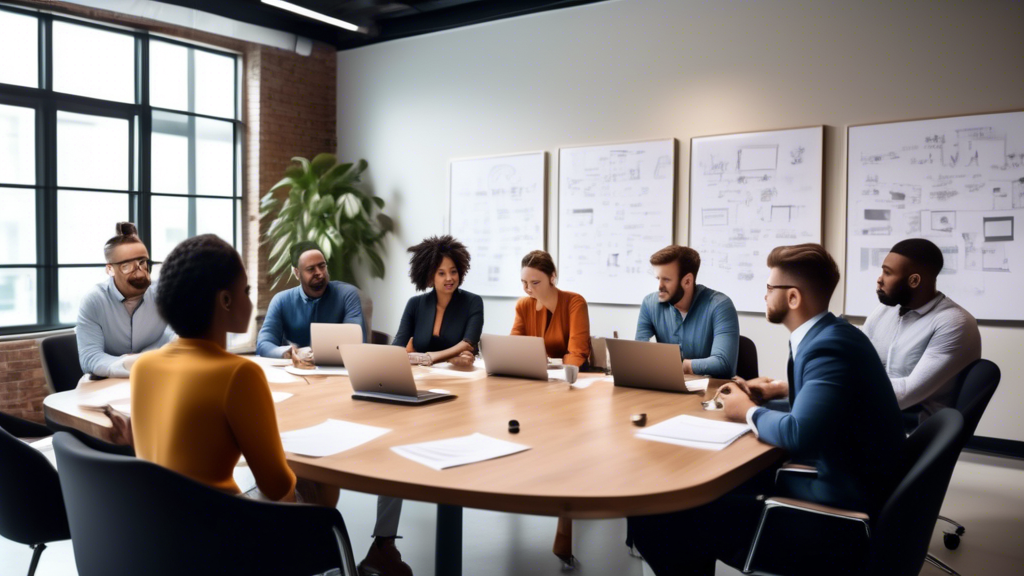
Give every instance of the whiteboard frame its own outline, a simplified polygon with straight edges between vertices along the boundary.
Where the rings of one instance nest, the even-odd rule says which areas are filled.
[[[1020,113],[1024,112],[1024,108],[1017,108],[969,113],[919,117],[853,124],[846,124],[845,129],[845,150],[844,173],[845,189],[843,226],[844,232],[844,260],[841,272],[841,281],[844,287],[842,308],[844,317],[857,318],[866,318],[866,316],[851,314],[847,312],[848,294],[846,287],[846,273],[849,257],[849,234],[848,230],[849,206],[849,172],[850,130],[854,128],[901,123],[958,118],[999,114]],[[997,322],[1010,322],[1019,323],[1021,320],[993,320]],[[992,319],[977,319],[979,325]]]
[[[686,232],[687,246],[692,248],[693,194],[693,184],[694,140],[731,136],[752,135],[783,131],[804,130],[818,128],[821,148],[820,185],[820,210],[818,214],[818,243],[824,246],[825,229],[824,231],[825,210],[826,156],[826,150],[825,125],[820,124],[762,130],[735,132],[690,137],[689,150],[689,159],[687,185],[687,228]],[[736,310],[740,314],[763,314],[763,312],[747,311]]]
[[[443,224],[444,234],[451,234],[452,212],[452,171],[454,163],[462,161],[483,160],[541,154],[543,163],[542,190],[542,249],[547,252],[549,195],[550,189],[549,183],[550,173],[549,155],[547,150],[535,150],[513,153],[506,153],[454,158],[449,158],[446,179],[446,203],[448,207]],[[514,299],[518,300],[520,296],[482,294],[478,296],[489,298]]]
[[[558,186],[555,196],[556,200],[555,211],[557,217],[555,234],[558,241],[558,252],[555,256],[557,266],[561,266],[560,256],[562,248],[561,235],[561,159],[562,151],[571,149],[657,142],[668,140],[672,141],[673,166],[671,212],[672,219],[670,244],[676,244],[676,232],[678,225],[678,212],[680,188],[679,183],[679,139],[675,137],[653,137],[630,140],[601,142],[558,146],[556,150],[556,162],[558,169],[554,177]],[[588,303],[612,306],[626,306],[639,308],[642,302],[631,303],[611,302],[604,302],[587,298]]]

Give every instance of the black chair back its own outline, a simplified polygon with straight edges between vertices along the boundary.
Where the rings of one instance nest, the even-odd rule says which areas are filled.
[[[145,460],[93,451],[68,433],[56,433],[54,443],[70,525],[77,568],[81,576],[104,576],[114,574],[180,575],[185,574],[269,574],[307,576],[340,567],[355,576],[355,565],[344,523],[338,510],[323,507],[262,502],[223,493]]]
[[[972,438],[987,406],[994,394],[1001,379],[1001,372],[997,365],[987,359],[979,359],[970,364],[959,373],[957,380],[958,393],[955,408],[960,412],[964,419],[963,433],[961,448]]]
[[[739,348],[736,375],[746,380],[757,378],[759,376],[757,351],[756,346],[752,340],[742,335],[739,338]]]
[[[74,389],[83,375],[79,360],[79,355],[76,335],[73,333],[68,335],[52,336],[42,339],[40,343],[40,352],[46,380],[55,393]]]
[[[70,535],[58,474],[46,457],[11,433],[24,425],[32,424],[1,413],[3,426],[0,430],[0,536],[22,544],[31,545],[69,539]],[[32,434],[38,431],[28,427]],[[9,426],[15,430],[8,431]]]
[[[382,345],[386,345],[391,344],[391,338],[389,334],[375,330],[371,332],[371,338],[370,343],[375,344]]]
[[[904,447],[904,462],[906,469],[903,478],[872,523],[871,550],[868,569],[864,574],[881,574],[897,576],[916,576],[920,573],[947,488],[960,451],[960,442],[964,419],[957,410],[946,408],[931,416],[908,437]]]

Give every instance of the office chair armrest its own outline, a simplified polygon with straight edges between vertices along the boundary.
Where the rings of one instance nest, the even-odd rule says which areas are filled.
[[[766,500],[757,529],[754,536],[742,571],[747,574],[752,573],[752,565],[763,530],[770,513],[777,509],[783,508],[810,514],[820,515],[840,521],[849,521],[861,523],[865,531],[865,536],[870,538],[870,531],[869,526],[870,518],[868,514],[859,511],[847,510],[807,501],[783,497],[771,497]]]
[[[815,467],[803,464],[794,463],[790,461],[783,464],[776,472],[775,479],[775,483],[778,484],[780,477],[785,474],[791,474],[799,476],[817,476],[817,470]]]

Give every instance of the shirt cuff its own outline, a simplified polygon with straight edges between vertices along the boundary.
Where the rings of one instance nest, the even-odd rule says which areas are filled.
[[[753,416],[758,409],[762,407],[759,406],[754,406],[749,408],[746,414],[746,420],[751,429],[756,437],[760,437],[753,419]]]
[[[108,377],[117,378],[128,378],[130,375],[129,371],[124,367],[125,358],[121,357],[110,365],[108,368]]]
[[[291,349],[291,345],[282,345],[272,349],[271,357],[276,358],[283,358],[285,353]]]

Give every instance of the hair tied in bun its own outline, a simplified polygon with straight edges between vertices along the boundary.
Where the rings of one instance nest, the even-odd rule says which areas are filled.
[[[130,222],[118,222],[116,225],[116,234],[122,236],[136,236],[138,235],[136,226]]]

